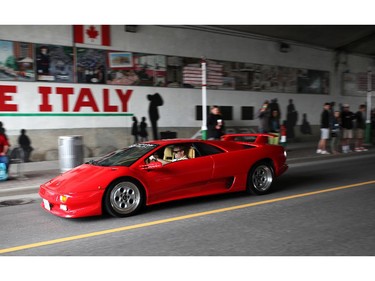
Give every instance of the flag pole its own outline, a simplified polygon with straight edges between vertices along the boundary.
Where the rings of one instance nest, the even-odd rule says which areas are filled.
[[[206,78],[206,62],[205,58],[202,57],[201,63],[202,67],[202,129],[201,127],[202,140],[207,140],[207,94],[206,87],[207,89]]]

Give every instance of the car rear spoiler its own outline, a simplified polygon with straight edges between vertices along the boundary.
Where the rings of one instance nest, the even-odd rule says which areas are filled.
[[[243,134],[227,134],[222,136],[220,140],[227,141],[233,141],[246,142],[250,142],[256,144],[268,144],[269,142],[269,137],[275,138],[273,137],[278,137],[279,136],[272,134],[260,133],[256,134],[256,133],[245,134],[241,133]]]

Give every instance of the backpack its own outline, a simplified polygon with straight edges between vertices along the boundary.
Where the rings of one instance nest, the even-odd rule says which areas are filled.
[[[0,181],[4,181],[8,179],[8,175],[6,165],[5,163],[0,163]]]

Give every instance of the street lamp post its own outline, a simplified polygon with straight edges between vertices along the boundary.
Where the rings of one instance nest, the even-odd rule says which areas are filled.
[[[371,69],[368,70],[367,81],[367,101],[366,120],[365,140],[365,141],[367,144],[371,144],[371,112],[372,104],[371,106],[372,87],[372,73]]]
[[[203,57],[201,62],[202,68],[202,127],[201,129],[202,139],[205,140],[207,139],[207,93],[206,70],[206,61]]]

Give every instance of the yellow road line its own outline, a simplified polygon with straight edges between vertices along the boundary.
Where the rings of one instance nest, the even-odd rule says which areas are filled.
[[[35,243],[29,244],[8,248],[0,249],[0,254],[40,247],[55,244],[98,236],[118,232],[158,225],[178,221],[204,216],[225,212],[232,211],[255,206],[273,203],[288,200],[320,194],[330,192],[351,188],[373,184],[375,183],[375,179],[371,181],[363,182],[354,184],[336,187],[317,191],[310,192],[288,196],[272,199],[251,203],[218,209],[186,215],[159,220],[133,225],[100,231],[90,233],[67,237]]]

